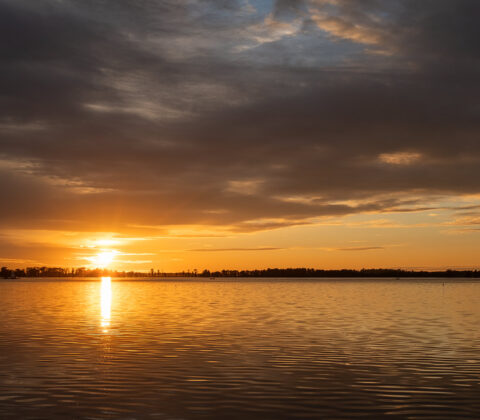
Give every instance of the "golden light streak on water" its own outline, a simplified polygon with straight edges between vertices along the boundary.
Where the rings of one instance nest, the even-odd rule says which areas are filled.
[[[101,325],[103,328],[103,332],[107,333],[110,325],[111,312],[112,296],[111,277],[101,277],[101,291],[100,295],[101,301]]]

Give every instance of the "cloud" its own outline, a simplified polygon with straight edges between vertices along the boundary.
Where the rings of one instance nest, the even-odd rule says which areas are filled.
[[[419,153],[411,152],[398,152],[394,153],[384,153],[379,155],[379,160],[382,162],[394,165],[409,165],[418,161],[421,159],[421,155]]]
[[[187,251],[196,252],[223,252],[254,251],[275,251],[284,249],[285,248],[269,247],[261,247],[257,248],[205,248],[191,249]]]
[[[377,250],[381,250],[385,249],[384,247],[374,246],[372,247],[356,247],[338,248],[335,250],[340,251],[364,251]]]
[[[435,208],[439,197],[479,194],[480,133],[478,99],[480,92],[478,2],[465,0],[385,1],[276,1],[273,7],[245,8],[245,2],[205,1],[125,2],[40,1],[0,0],[0,92],[0,159],[0,194],[5,205],[0,208],[0,225],[36,229],[123,231],[139,226],[210,225],[224,227],[227,232],[247,232],[313,223],[319,218],[363,213],[406,212]],[[252,43],[252,37],[265,37],[255,48],[238,48]],[[416,202],[405,202],[405,196],[417,197]],[[375,51],[389,51],[389,55],[371,54]]]
[[[479,215],[478,213],[473,215],[460,217],[456,218],[452,221],[447,223],[448,225],[461,226],[471,226],[480,225],[480,213]]]

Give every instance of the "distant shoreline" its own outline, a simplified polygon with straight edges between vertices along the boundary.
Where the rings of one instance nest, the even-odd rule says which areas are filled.
[[[307,279],[336,278],[399,278],[436,278],[440,279],[455,278],[468,278],[475,279],[480,278],[480,270],[455,270],[451,269],[440,271],[384,269],[369,269],[353,270],[349,269],[335,270],[327,270],[308,268],[289,268],[283,269],[273,268],[261,270],[229,270],[213,271],[205,270],[201,271],[163,272],[152,270],[148,273],[129,271],[131,272],[102,269],[43,267],[31,267],[24,269],[10,269],[2,266],[0,273],[0,278],[8,279],[23,278],[95,278],[102,277],[125,278],[197,278],[201,279],[234,278],[267,278],[303,278]]]

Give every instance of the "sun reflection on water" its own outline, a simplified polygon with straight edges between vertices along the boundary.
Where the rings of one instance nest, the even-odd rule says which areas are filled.
[[[112,298],[111,277],[101,277],[101,294],[100,292],[101,299],[101,325],[103,328],[103,332],[108,332],[108,327],[110,326],[111,310]]]

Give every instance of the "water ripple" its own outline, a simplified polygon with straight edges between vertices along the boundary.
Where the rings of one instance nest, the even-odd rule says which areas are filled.
[[[468,419],[480,417],[480,332],[479,283],[422,281],[213,281],[40,281],[0,281],[0,419],[64,419],[222,419],[353,418]]]

